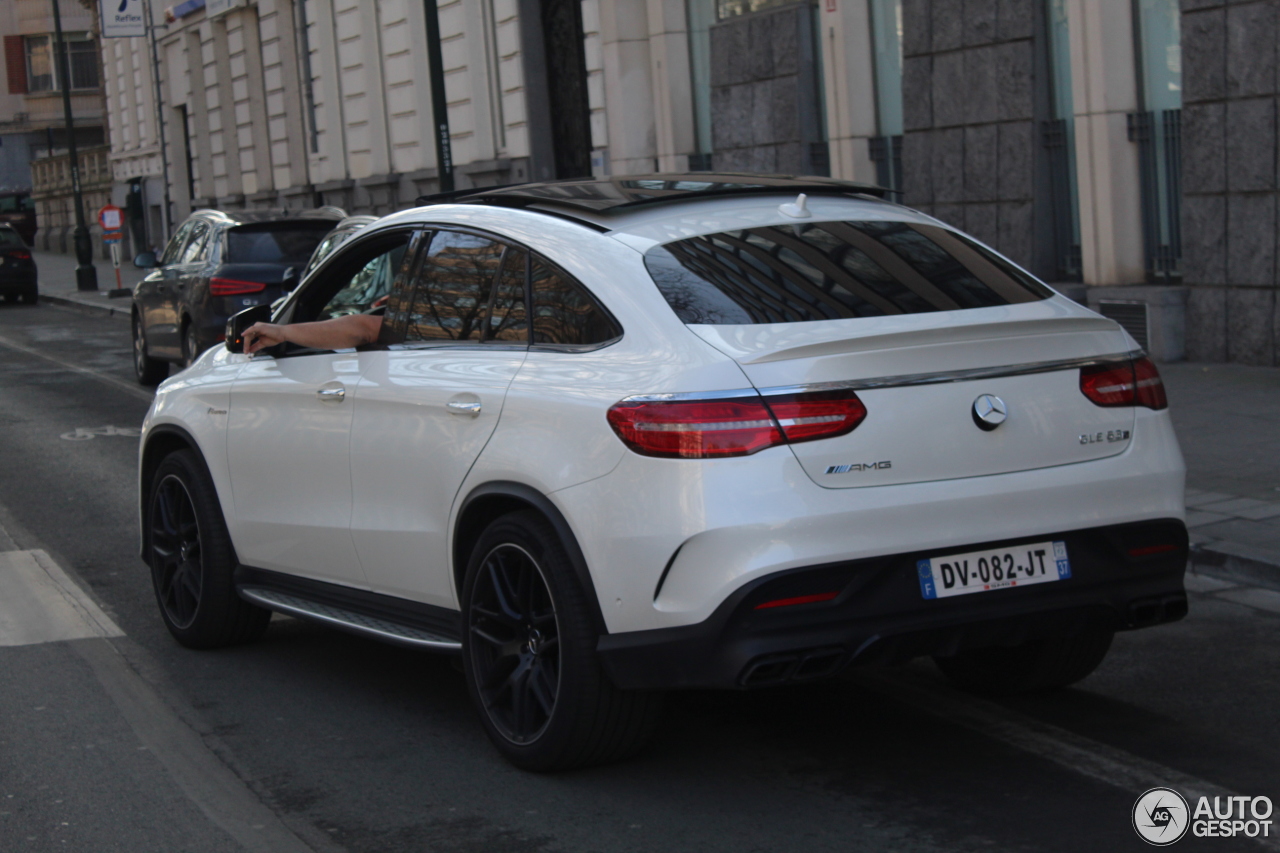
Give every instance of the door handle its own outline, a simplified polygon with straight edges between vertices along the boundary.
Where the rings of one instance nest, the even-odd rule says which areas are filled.
[[[452,414],[473,416],[477,416],[481,413],[482,405],[480,401],[462,400],[450,400],[446,405],[447,410]]]
[[[329,402],[340,403],[344,401],[345,397],[345,389],[341,386],[336,387],[324,387],[317,390],[317,395],[322,402]]]

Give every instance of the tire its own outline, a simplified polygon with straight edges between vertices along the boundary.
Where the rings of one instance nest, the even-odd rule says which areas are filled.
[[[509,761],[522,769],[544,772],[601,764],[627,758],[642,748],[654,730],[661,710],[661,693],[617,690],[607,677],[594,654],[598,635],[568,554],[553,528],[540,514],[528,509],[496,519],[481,535],[470,558],[463,587],[463,668],[468,687],[490,740]]]
[[[252,641],[263,635],[272,613],[241,600],[234,589],[233,574],[237,563],[214,487],[201,460],[189,449],[172,453],[162,460],[153,476],[145,519],[146,554],[162,619],[172,635],[184,646],[199,649],[212,649]]]
[[[139,384],[149,387],[153,387],[157,385],[167,377],[169,370],[168,363],[149,356],[140,318],[135,314],[132,320],[132,334],[135,375]]]
[[[950,657],[935,657],[935,663],[952,682],[963,689],[989,695],[1007,695],[1060,689],[1080,681],[1093,672],[1105,658],[1114,636],[1113,631],[1095,626],[1086,626],[1074,634],[1028,642],[1012,647],[996,647],[965,651]]]
[[[38,293],[37,289],[33,288],[22,293],[22,300],[25,304],[35,306],[38,302]]]
[[[184,329],[183,336],[183,368],[190,367],[199,356],[201,352],[198,341],[196,330],[193,324],[189,321]]]

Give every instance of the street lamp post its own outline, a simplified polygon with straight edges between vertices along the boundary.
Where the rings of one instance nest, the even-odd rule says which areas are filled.
[[[92,261],[92,248],[85,218],[71,101],[69,63],[60,18],[59,0],[52,0],[59,74],[61,81],[65,122],[68,144],[76,223],[73,239],[77,261],[76,278],[77,290],[94,291],[98,290],[96,269]]]

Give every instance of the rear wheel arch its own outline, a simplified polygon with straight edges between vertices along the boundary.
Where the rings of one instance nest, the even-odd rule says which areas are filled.
[[[600,635],[607,632],[597,593],[583,554],[571,527],[557,507],[543,494],[530,486],[516,482],[498,481],[475,487],[464,500],[455,523],[451,552],[452,564],[451,569],[456,590],[461,594],[471,553],[483,532],[492,522],[505,515],[527,509],[537,511],[552,526],[564,547],[589,606],[594,627]]]

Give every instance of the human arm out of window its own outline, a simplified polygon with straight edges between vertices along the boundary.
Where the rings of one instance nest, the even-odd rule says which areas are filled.
[[[244,351],[251,354],[265,348],[287,342],[306,348],[329,350],[348,348],[371,344],[377,341],[382,323],[382,316],[364,314],[353,314],[322,321],[282,325],[266,323],[256,323],[244,332]]]

